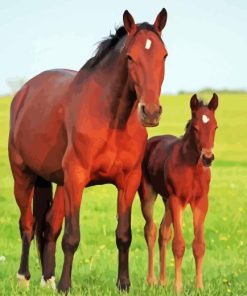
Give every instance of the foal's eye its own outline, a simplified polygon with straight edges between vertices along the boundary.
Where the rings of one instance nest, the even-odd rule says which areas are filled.
[[[194,131],[198,132],[199,130],[199,126],[195,125],[193,127]]]
[[[169,56],[168,55],[167,53],[164,57],[164,60],[167,60],[165,59]]]
[[[129,55],[127,56],[128,60],[129,61],[133,61],[133,58]]]

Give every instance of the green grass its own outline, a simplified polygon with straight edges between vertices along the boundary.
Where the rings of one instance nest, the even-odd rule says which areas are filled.
[[[205,225],[206,252],[204,264],[204,283],[205,287],[203,292],[197,292],[194,285],[194,263],[191,247],[193,236],[190,209],[186,210],[184,222],[184,233],[187,244],[183,265],[184,295],[247,295],[247,199],[247,155],[246,151],[247,143],[247,94],[221,94],[217,116],[219,128],[217,132],[215,147],[216,160],[212,168],[212,180],[209,198],[209,210]],[[73,268],[73,295],[119,295],[115,286],[117,274],[117,250],[115,244],[116,210],[116,189],[112,186],[108,185],[89,188],[85,190],[81,212],[81,242],[75,257]],[[5,256],[5,261],[0,261],[0,295],[17,295],[22,292],[16,286],[16,274],[19,264],[21,245],[18,227],[19,212],[13,194],[13,183],[7,156],[7,146],[10,98],[2,98],[0,102],[0,256]],[[147,266],[147,254],[143,231],[144,221],[141,214],[139,198],[136,196],[133,207],[132,224],[133,237],[130,254],[130,273],[132,285],[130,295],[173,295],[174,263],[170,245],[168,253],[168,273],[169,283],[167,288],[158,287],[148,288],[145,282]],[[164,111],[161,123],[157,128],[149,129],[150,136],[167,133],[179,135],[183,134],[185,124],[190,117],[188,94],[177,96],[166,96],[161,99]],[[27,295],[53,295],[51,291],[40,290],[39,285],[41,274],[35,244],[32,244],[30,257],[31,287]],[[60,275],[63,258],[60,237],[57,250],[57,257],[56,280]],[[156,202],[155,213],[155,220],[159,225],[163,212],[163,205],[160,199]],[[156,274],[158,276],[158,249],[156,245]],[[211,98],[205,95],[206,100]]]

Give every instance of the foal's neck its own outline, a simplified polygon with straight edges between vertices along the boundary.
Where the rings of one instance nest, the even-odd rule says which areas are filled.
[[[194,133],[191,126],[190,125],[182,138],[182,154],[185,161],[191,165],[195,165],[197,164],[201,154],[201,152],[198,148],[195,137]]]

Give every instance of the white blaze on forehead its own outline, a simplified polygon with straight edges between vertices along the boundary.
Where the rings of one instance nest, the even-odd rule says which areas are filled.
[[[149,38],[148,40],[147,38],[145,48],[148,49],[150,49],[152,42]]]
[[[203,124],[204,123],[210,122],[208,121],[210,120],[207,115],[203,114],[202,117]]]

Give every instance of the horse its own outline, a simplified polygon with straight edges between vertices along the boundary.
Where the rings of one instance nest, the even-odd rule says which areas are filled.
[[[160,272],[160,276],[159,283],[164,286],[167,282],[166,271],[166,251],[168,243],[171,238],[171,224],[173,224],[174,234],[172,245],[172,249],[175,261],[175,280],[174,287],[177,292],[182,291],[182,279],[181,275],[182,261],[185,249],[185,242],[182,231],[182,218],[185,207],[190,204],[193,214],[194,238],[192,245],[196,268],[196,285],[199,289],[203,287],[202,274],[202,264],[205,251],[204,228],[204,223],[208,208],[208,194],[211,177],[210,166],[214,159],[214,155],[212,151],[214,144],[215,133],[217,126],[217,122],[215,116],[215,111],[218,105],[218,97],[215,93],[207,106],[202,100],[198,100],[196,93],[190,100],[190,105],[192,117],[187,124],[185,134],[179,138],[172,135],[155,136],[148,140],[142,167],[143,172],[139,192],[142,212],[145,220],[144,234],[148,250],[148,265],[147,284],[152,285],[157,283],[154,271],[154,247],[156,239],[156,226],[153,219],[153,208],[158,194],[161,194],[165,207],[165,212],[159,230]]]
[[[78,247],[80,239],[79,216],[83,189],[88,186],[110,183],[118,188],[116,242],[118,250],[118,272],[117,285],[120,290],[128,290],[130,286],[128,257],[131,240],[131,206],[141,179],[141,165],[147,139],[146,127],[158,126],[162,110],[159,100],[161,88],[165,73],[166,47],[160,36],[167,20],[167,11],[163,8],[157,16],[153,24],[145,23],[136,24],[132,15],[126,10],[123,14],[123,26],[119,27],[116,32],[100,43],[95,55],[85,63],[78,72],[64,69],[51,70],[43,72],[30,80],[18,91],[13,100],[10,111],[9,158],[14,180],[14,195],[20,210],[20,230],[22,241],[22,252],[20,265],[17,276],[19,283],[28,286],[30,277],[28,262],[30,245],[35,233],[37,237],[44,283],[54,280],[56,240],[61,230],[64,217],[65,217],[65,226],[62,244],[64,255],[64,262],[58,290],[67,293],[71,287],[71,273],[74,254]],[[53,201],[52,197],[52,182],[58,184]]]

